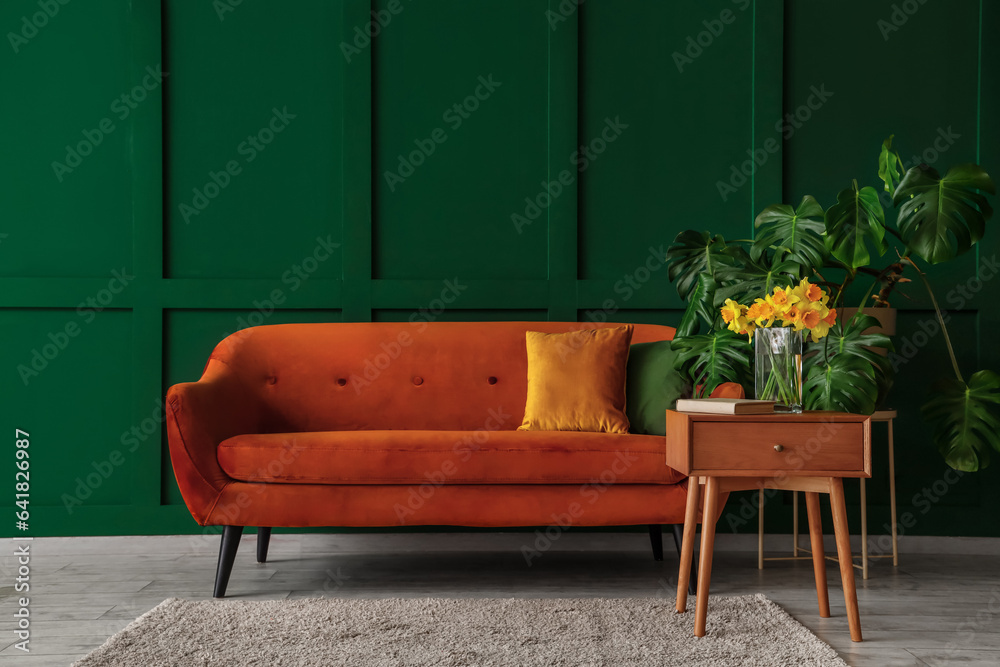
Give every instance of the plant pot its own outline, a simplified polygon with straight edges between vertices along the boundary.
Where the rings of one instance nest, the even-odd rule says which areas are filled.
[[[879,321],[880,326],[867,329],[864,333],[881,333],[891,336],[896,333],[896,324],[897,308],[885,308],[865,307],[864,314],[874,317]],[[858,308],[842,308],[842,316],[838,313],[838,320],[845,322],[849,321],[858,311]],[[882,348],[867,347],[869,350],[873,351],[881,356],[887,356],[887,351]]]
[[[758,328],[754,334],[755,342],[755,395],[758,400],[775,400],[775,411],[799,413],[803,410],[802,389],[802,351],[803,341],[802,332],[786,327],[774,327],[772,328]]]

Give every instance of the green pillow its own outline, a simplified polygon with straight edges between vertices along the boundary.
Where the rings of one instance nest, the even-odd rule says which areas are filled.
[[[630,423],[630,433],[665,436],[665,410],[674,408],[677,400],[682,394],[685,384],[680,375],[674,368],[675,352],[671,350],[671,341],[657,341],[659,342],[632,344],[630,348],[626,372],[626,414]]]

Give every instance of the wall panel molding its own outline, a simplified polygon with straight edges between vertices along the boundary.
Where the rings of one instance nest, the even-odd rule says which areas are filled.
[[[996,42],[984,38],[1000,21],[998,4],[969,0],[925,5],[885,41],[875,24],[891,12],[892,1],[849,0],[848,7],[774,0],[703,0],[589,0],[566,13],[563,0],[426,0],[410,3],[347,61],[339,43],[351,43],[388,0],[312,0],[243,2],[221,19],[208,2],[98,0],[68,7],[19,52],[2,55],[5,76],[21,103],[0,110],[12,132],[0,242],[0,318],[7,327],[5,426],[38,430],[33,535],[199,533],[172,481],[159,402],[169,383],[196,379],[215,342],[246,324],[306,321],[525,319],[677,322],[684,306],[662,268],[648,268],[681,229],[710,229],[732,238],[749,238],[758,211],[869,169],[874,145],[893,131],[916,152],[950,122],[963,136],[941,161],[947,165],[977,157],[987,166],[1000,164],[1000,129],[985,120],[1000,111]],[[300,105],[287,143],[274,142],[200,219],[178,233],[177,188],[185,196],[236,153],[241,136],[258,129],[285,97]],[[933,339],[901,372],[898,464],[901,504],[945,470],[920,429],[920,375],[938,371]],[[964,478],[914,529],[924,533],[992,534],[997,530],[983,518],[1000,493],[995,470]],[[183,67],[148,95],[78,169],[59,182],[49,166],[153,67],[176,60]],[[928,79],[946,91],[914,105],[872,105],[886,84],[854,73],[931,42],[937,35],[947,48],[906,85]],[[387,207],[380,166],[439,124],[451,137],[420,178],[407,182],[406,206]],[[954,338],[963,340],[962,362],[997,368],[997,354],[982,341],[998,321],[985,290],[954,315]],[[440,111],[468,94],[490,69],[512,76],[459,131],[443,123]],[[632,127],[582,173],[570,157],[618,113]],[[789,139],[776,126],[824,80],[837,94]],[[574,177],[521,235],[509,218],[568,168]],[[83,331],[27,385],[16,370],[72,323]],[[968,279],[1000,245],[990,236],[970,257],[933,276],[946,291]],[[144,430],[139,447],[94,488],[77,486],[137,429]],[[76,308],[106,291],[114,270],[135,276],[90,323]],[[680,69],[673,57],[728,9],[735,18]],[[762,150],[767,157],[726,200],[715,184]],[[308,276],[297,274],[321,234],[340,246]],[[12,0],[0,7],[0,24],[14,25],[37,8],[35,0]],[[870,525],[883,525],[884,480],[872,478]],[[919,297],[901,304],[901,322],[912,328],[929,316]],[[768,525],[784,531],[790,511],[775,504]],[[70,512],[63,502],[80,488],[91,494]],[[847,35],[855,43],[831,57]],[[379,255],[390,241],[397,256]]]

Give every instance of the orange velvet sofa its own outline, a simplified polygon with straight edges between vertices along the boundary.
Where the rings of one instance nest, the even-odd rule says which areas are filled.
[[[243,527],[258,526],[258,561],[265,561],[271,527],[379,527],[438,525],[478,527],[650,525],[655,556],[661,524],[683,524],[687,478],[665,465],[665,444],[662,436],[554,431],[517,431],[524,413],[527,387],[526,330],[550,333],[618,325],[544,322],[429,323],[419,322],[296,324],[252,327],[229,336],[215,348],[199,381],[172,386],[167,393],[167,423],[170,454],[178,485],[188,508],[198,524],[224,526],[215,590],[216,597],[224,596]],[[632,344],[672,339],[672,327],[637,324]]]

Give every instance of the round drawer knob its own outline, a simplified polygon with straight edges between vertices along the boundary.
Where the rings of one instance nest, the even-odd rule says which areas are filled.
[[[775,446],[774,444],[774,450],[779,453],[783,451],[784,447],[780,444],[776,444]]]

